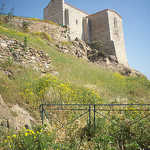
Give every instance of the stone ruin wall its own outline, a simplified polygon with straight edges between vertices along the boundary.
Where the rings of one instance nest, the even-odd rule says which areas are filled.
[[[113,41],[110,40],[109,23],[107,12],[108,11],[103,11],[99,12],[95,14],[91,15],[87,17],[89,19],[90,31],[90,41],[92,42],[96,41],[100,41],[102,44],[103,49],[102,50],[107,54],[116,56],[115,49]]]
[[[41,20],[34,18],[27,18],[17,17],[13,17],[13,18],[10,23],[11,24],[16,25],[14,26],[22,28],[23,26],[23,21],[25,21],[29,23],[29,26],[28,27],[30,32],[46,32],[53,40],[62,41],[68,41],[69,39],[69,34],[66,28],[64,28],[53,23],[47,21]]]

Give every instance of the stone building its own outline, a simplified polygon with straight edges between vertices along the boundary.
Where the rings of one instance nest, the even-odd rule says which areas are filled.
[[[75,39],[76,37],[80,38],[89,44],[94,41],[100,41],[103,45],[103,49],[107,54],[116,56],[118,60],[118,62],[123,64],[124,66],[129,67],[128,64],[125,47],[122,23],[122,17],[116,12],[112,10],[108,9],[98,12],[94,14],[90,15],[67,3],[62,0],[51,0],[46,8],[44,8],[44,19],[49,20],[56,23],[64,26],[68,26],[70,30],[70,35],[71,39]]]

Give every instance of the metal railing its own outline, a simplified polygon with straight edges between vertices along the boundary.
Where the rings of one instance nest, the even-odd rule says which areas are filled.
[[[129,126],[131,126],[150,116],[150,104],[41,104],[39,108],[41,116],[42,124],[44,124],[44,119],[46,118],[52,126],[56,126],[53,124],[60,124],[60,125],[57,130],[58,130],[67,126],[77,120],[83,118],[85,121],[85,117],[87,119],[90,126],[92,125],[92,126],[95,130],[96,126],[96,119],[100,117],[104,118],[108,121],[112,123],[121,128],[122,128],[122,125],[121,125],[113,119],[112,118],[117,118],[116,114],[121,114],[121,113],[127,116],[133,117],[140,113],[142,115],[138,115],[138,121],[136,117],[136,120],[132,119],[133,122],[131,122],[130,121]],[[68,119],[70,116],[74,116],[74,118]],[[110,115],[111,117],[110,119],[109,117]],[[84,118],[82,117],[85,116]]]

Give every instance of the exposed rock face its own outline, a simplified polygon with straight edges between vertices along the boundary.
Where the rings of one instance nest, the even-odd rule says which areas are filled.
[[[17,105],[12,105],[14,106],[10,109],[13,111],[17,114],[16,118],[15,116],[14,119],[17,125],[17,128],[21,128],[25,126],[26,124],[30,129],[32,124],[37,124],[34,118],[31,117],[27,111]]]
[[[3,100],[0,94],[0,125],[1,127],[12,128],[17,128],[16,122],[15,121],[11,114],[9,109]]]
[[[136,76],[136,75],[140,76],[144,76],[143,74],[138,71],[129,68],[124,66],[123,64],[118,63],[117,57],[116,57],[113,55],[109,55],[104,52],[105,51],[90,48],[83,40],[77,38],[73,41],[71,41],[73,45],[68,45],[64,46],[60,44],[62,43],[57,43],[56,46],[60,51],[60,52],[65,53],[70,53],[78,57],[82,57],[82,58],[95,64],[101,67],[106,69],[110,69],[114,71],[122,74],[123,75],[127,75],[125,76],[131,75]]]
[[[13,105],[13,107],[12,108],[8,108],[8,107],[4,101],[3,100],[0,94],[0,127],[8,128],[12,128],[18,130],[24,127],[25,127],[25,125],[29,127],[30,128],[31,128],[31,124],[37,124],[35,120],[31,117],[27,111],[17,105]],[[11,111],[12,111],[16,114],[14,118],[14,116],[12,116]]]

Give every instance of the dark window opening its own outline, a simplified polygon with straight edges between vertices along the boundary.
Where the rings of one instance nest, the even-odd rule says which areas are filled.
[[[114,19],[114,28],[117,28],[118,27],[117,22],[117,20],[115,16]]]
[[[54,0],[52,0],[52,4],[54,4]]]
[[[76,20],[76,25],[78,25],[78,20]]]

